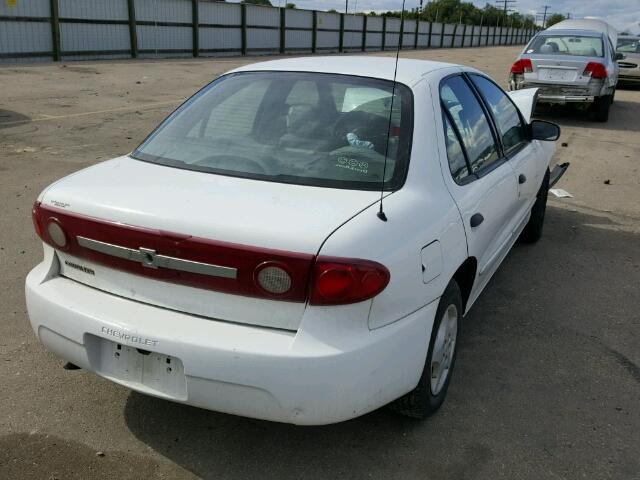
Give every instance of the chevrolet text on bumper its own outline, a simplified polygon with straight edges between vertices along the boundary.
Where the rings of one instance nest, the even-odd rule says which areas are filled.
[[[530,121],[536,90],[506,93],[478,70],[442,63],[400,59],[396,85],[392,58],[315,58],[272,61],[243,67],[218,78],[181,106],[132,154],[97,164],[54,183],[42,192],[33,207],[34,229],[43,242],[44,258],[26,277],[26,299],[31,325],[42,344],[62,358],[114,382],[149,395],[217,411],[275,421],[308,425],[333,423],[356,417],[388,404],[401,413],[420,418],[436,412],[445,399],[455,363],[459,325],[517,239],[534,243],[542,234],[548,186],[563,174],[567,165],[548,171],[560,128],[548,122]]]

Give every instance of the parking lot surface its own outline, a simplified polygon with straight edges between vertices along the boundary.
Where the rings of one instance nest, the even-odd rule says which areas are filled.
[[[399,417],[384,409],[346,423],[322,427],[295,427],[219,414],[140,395],[81,370],[62,370],[63,361],[41,348],[29,326],[22,285],[28,270],[41,260],[42,250],[31,223],[30,208],[39,191],[53,181],[80,168],[131,151],[180,101],[224,71],[257,59],[229,59],[96,62],[0,67],[0,203],[0,412],[0,478],[116,478],[315,479],[338,478],[513,479],[640,479],[640,191],[640,90],[618,89],[609,122],[602,125],[571,109],[541,110],[538,116],[561,124],[563,131],[555,161],[572,163],[559,185],[574,197],[550,200],[544,236],[536,246],[516,245],[463,323],[456,368],[446,403],[436,416],[421,422]],[[504,84],[518,47],[487,48],[402,52],[403,57],[441,60],[475,66]]]

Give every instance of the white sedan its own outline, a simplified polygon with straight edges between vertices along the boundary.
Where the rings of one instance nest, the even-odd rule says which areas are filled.
[[[142,393],[222,412],[295,424],[326,424],[350,419],[391,403],[396,410],[415,417],[428,416],[442,405],[452,376],[460,323],[516,240],[536,241],[541,235],[550,180],[549,163],[559,131],[555,124],[530,120],[536,90],[524,90],[507,94],[480,71],[452,64],[400,59],[394,84],[394,59],[352,56],[277,60],[242,67],[214,80],[176,110],[132,154],[99,163],[55,182],[41,193],[33,209],[34,226],[44,245],[44,259],[26,278],[26,298],[31,324],[40,341],[50,350],[76,365]],[[565,165],[550,176],[562,175]]]

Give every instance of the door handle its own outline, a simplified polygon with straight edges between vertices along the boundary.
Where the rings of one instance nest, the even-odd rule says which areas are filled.
[[[474,228],[478,226],[482,223],[484,219],[483,215],[479,213],[476,213],[470,217],[470,225],[473,229]]]
[[[525,175],[524,174],[520,174],[518,178],[518,182],[519,184],[523,184],[525,183],[527,179]]]

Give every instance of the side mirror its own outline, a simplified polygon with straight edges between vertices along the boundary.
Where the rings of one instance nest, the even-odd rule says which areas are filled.
[[[623,53],[619,52],[616,52],[615,56],[615,60],[621,60],[626,58],[626,57]]]
[[[555,141],[559,139],[561,131],[559,126],[553,123],[541,120],[532,120],[529,126],[532,140],[549,141]]]

